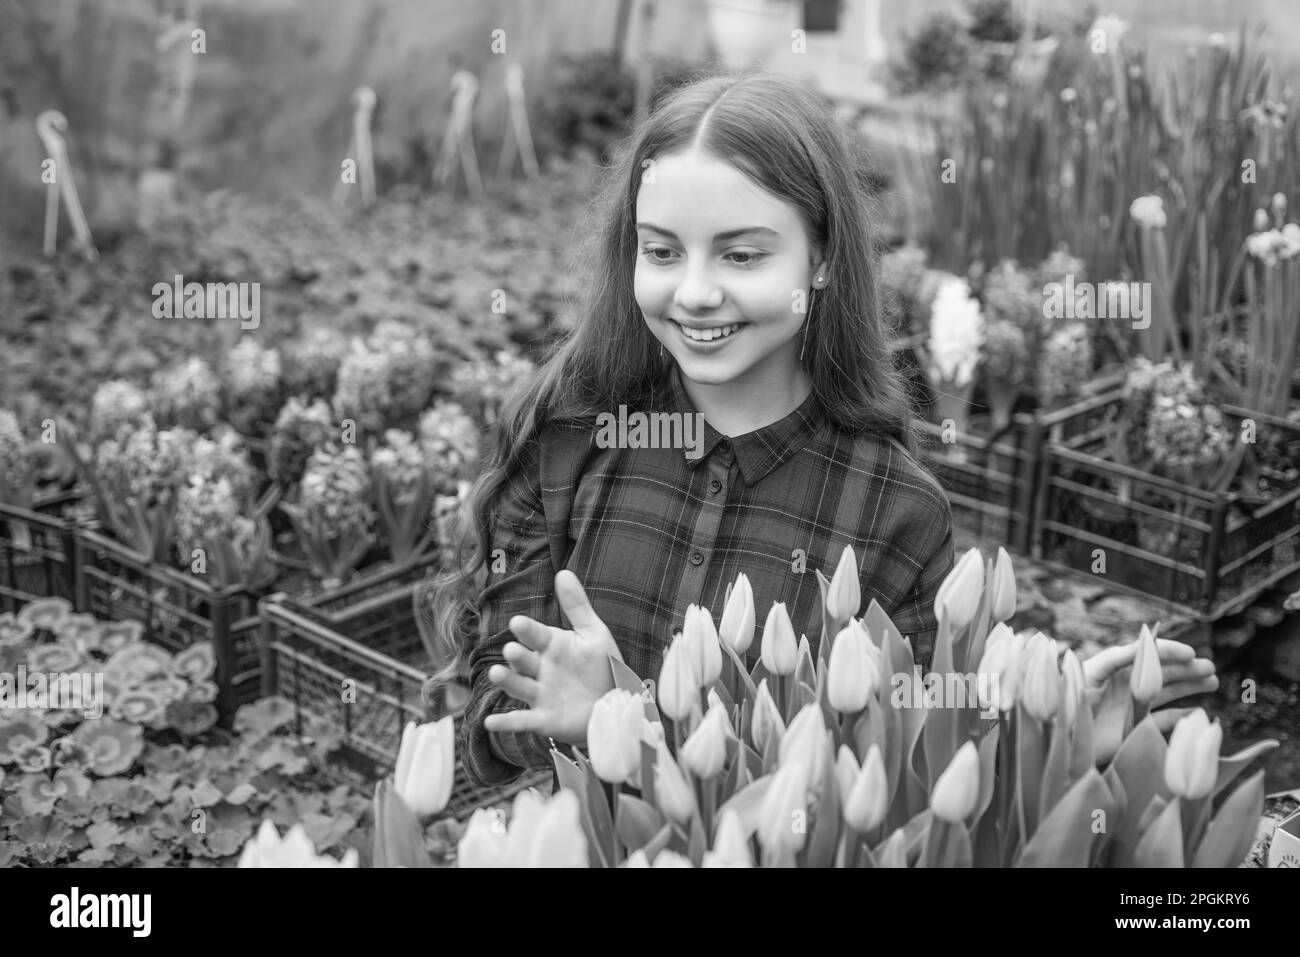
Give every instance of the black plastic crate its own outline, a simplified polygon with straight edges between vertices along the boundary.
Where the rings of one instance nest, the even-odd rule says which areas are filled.
[[[55,494],[36,497],[30,510],[0,503],[0,611],[15,612],[27,602],[45,597],[60,597],[73,602],[75,596],[75,562],[74,532],[78,521],[72,513],[82,496],[75,492],[61,492]]]
[[[1114,587],[1163,601],[1199,621],[1212,621],[1242,609],[1263,591],[1300,568],[1300,486],[1283,491],[1267,502],[1256,501],[1239,492],[1211,493],[1171,479],[1150,474],[1104,459],[1106,422],[1116,419],[1123,397],[1118,391],[1080,403],[1058,433],[1062,440],[1043,444],[1035,556],[1049,563],[1092,574],[1097,548],[1105,552],[1105,580]],[[1300,425],[1258,413],[1255,417],[1270,428],[1288,430],[1300,437]],[[1225,411],[1234,430],[1249,411],[1227,407]]]
[[[363,597],[344,611],[334,611],[335,620],[361,637],[350,637],[330,625],[321,611],[280,593],[261,601],[262,641],[265,658],[263,693],[280,695],[291,703],[299,730],[306,715],[332,723],[343,731],[343,744],[332,770],[341,778],[365,788],[394,768],[405,723],[431,720],[420,695],[426,672],[426,655],[415,624],[413,599],[416,583],[406,583],[397,588]],[[551,771],[525,775],[510,784],[491,788],[473,787],[460,764],[447,812],[462,819],[478,808],[493,805],[532,785],[550,789]],[[461,719],[456,715],[457,738]]]

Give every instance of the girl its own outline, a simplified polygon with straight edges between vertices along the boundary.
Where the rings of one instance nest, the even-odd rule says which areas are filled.
[[[815,569],[830,577],[846,544],[858,555],[863,608],[876,598],[925,661],[936,629],[934,594],[954,563],[950,504],[938,483],[916,459],[917,443],[904,384],[893,364],[876,288],[876,252],[864,184],[868,171],[817,95],[791,79],[759,74],[703,79],[673,92],[635,133],[602,189],[602,227],[594,239],[591,294],[580,324],[506,406],[496,448],[469,497],[473,525],[461,537],[458,568],[434,586],[435,630],[468,669],[471,691],[459,747],[468,773],[479,786],[503,782],[534,766],[549,766],[551,741],[583,744],[592,704],[611,687],[607,655],[616,654],[643,678],[657,678],[666,647],[692,602],[720,617],[726,587],[743,571],[753,587],[760,625],[776,601],[815,648],[822,628]],[[702,417],[700,440],[664,449],[641,441],[611,442],[596,420],[637,411]]]

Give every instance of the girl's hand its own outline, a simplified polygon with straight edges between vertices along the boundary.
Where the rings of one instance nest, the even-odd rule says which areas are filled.
[[[1106,648],[1082,663],[1085,680],[1085,691],[1094,708],[1094,749],[1098,766],[1110,763],[1122,740],[1127,709],[1130,705],[1130,679],[1138,645],[1134,641],[1124,645]],[[1183,643],[1167,639],[1157,639],[1156,646],[1162,667],[1163,687],[1151,705],[1151,715],[1162,733],[1167,733],[1192,708],[1173,708],[1157,711],[1163,705],[1186,696],[1215,691],[1219,684],[1212,660],[1196,657],[1194,649]]]
[[[507,643],[502,650],[509,665],[494,665],[488,672],[489,681],[530,707],[487,716],[484,725],[489,732],[533,732],[572,744],[585,744],[587,727],[594,703],[614,686],[608,659],[611,655],[623,660],[609,630],[594,612],[576,575],[564,569],[555,576],[555,590],[560,606],[574,630],[548,626],[521,614],[509,620],[509,628],[520,641]]]

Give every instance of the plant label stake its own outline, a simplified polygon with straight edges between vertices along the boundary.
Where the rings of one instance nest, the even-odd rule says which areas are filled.
[[[350,146],[350,155],[344,159],[345,164],[350,158],[355,164],[355,180],[360,184],[362,206],[369,206],[375,201],[376,191],[371,134],[371,121],[377,98],[372,88],[362,85],[352,94],[356,105],[353,116],[353,130]],[[338,206],[343,206],[353,181],[342,178],[334,191],[333,202]]]
[[[62,134],[67,130],[68,122],[64,114],[55,110],[46,110],[36,118],[37,131],[53,164],[53,177],[48,183],[44,239],[44,255],[51,256],[55,255],[60,197],[67,204],[68,216],[86,259],[93,262],[99,259],[79,200],[68,159],[65,140]]]
[[[540,176],[538,160],[535,153],[526,111],[522,69],[516,63],[507,64],[506,75],[506,88],[509,106],[508,125],[496,175],[498,182],[507,178],[515,153],[520,155],[522,165],[527,177],[535,180]]]
[[[450,177],[453,157],[459,151],[463,173],[471,193],[476,199],[483,196],[483,187],[472,137],[472,111],[479,87],[478,79],[468,70],[459,70],[450,78],[453,94],[452,115],[443,141],[441,155],[435,173],[435,179],[439,188],[445,188]]]

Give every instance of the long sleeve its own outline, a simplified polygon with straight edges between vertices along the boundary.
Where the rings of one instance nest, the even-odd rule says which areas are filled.
[[[461,752],[468,777],[480,787],[503,783],[517,777],[524,769],[551,765],[549,738],[529,733],[489,733],[482,723],[488,715],[527,707],[488,681],[487,672],[495,664],[504,663],[502,648],[514,637],[507,624],[514,615],[524,615],[550,625],[561,625],[561,615],[554,594],[555,573],[541,495],[541,456],[536,442],[532,444],[519,470],[513,474],[499,496],[495,523],[491,531],[487,585],[479,596],[480,636],[470,656],[471,696],[461,731]]]
[[[942,506],[926,512],[916,511],[914,519],[905,526],[910,548],[921,558],[921,567],[905,597],[889,614],[903,636],[910,638],[917,660],[928,667],[937,633],[937,618],[933,606],[940,586],[955,565],[955,546],[953,535],[951,507],[945,495],[941,497]]]

